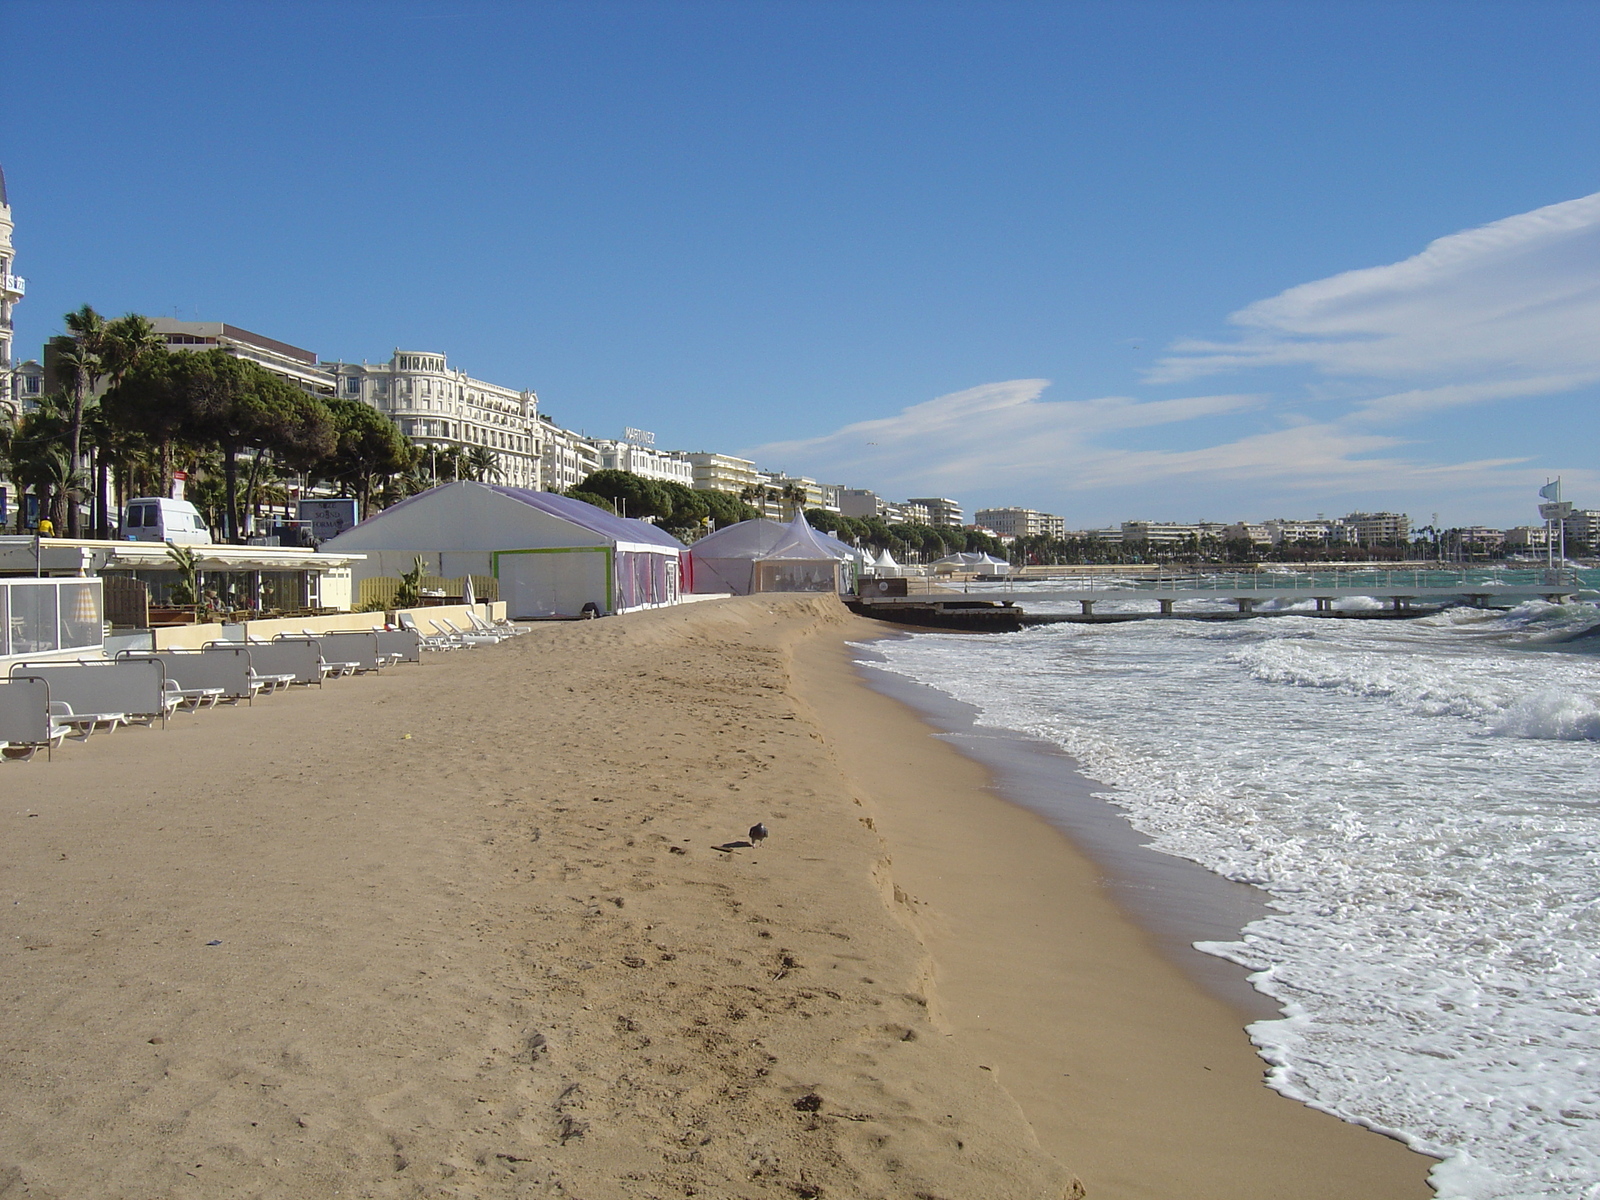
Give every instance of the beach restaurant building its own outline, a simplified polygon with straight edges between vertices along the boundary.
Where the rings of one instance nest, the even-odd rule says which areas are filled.
[[[549,492],[473,482],[457,482],[436,487],[387,508],[321,545],[324,553],[365,555],[354,567],[357,585],[365,578],[400,578],[422,556],[425,570],[443,578],[492,575],[510,616],[517,619],[576,617],[589,611],[621,613],[679,602],[683,543],[649,523],[620,517],[579,500]]]
[[[0,535],[0,660],[98,655],[106,628],[137,629],[149,626],[151,608],[165,604],[181,573],[163,543]],[[351,565],[359,556],[319,553],[302,549],[204,544],[192,546],[202,588],[234,596],[242,608],[297,611],[349,610],[351,597]]]

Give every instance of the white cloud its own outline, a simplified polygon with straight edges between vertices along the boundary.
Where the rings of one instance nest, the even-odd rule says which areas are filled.
[[[822,437],[767,444],[746,452],[763,463],[784,463],[789,470],[817,472],[830,479],[871,480],[870,486],[893,493],[968,489],[1003,482],[1013,485],[1044,481],[1059,486],[1085,461],[1096,453],[1090,440],[1099,435],[1238,412],[1259,406],[1262,398],[1248,395],[1218,395],[1154,401],[1109,397],[1080,401],[1044,401],[1039,398],[1050,381],[1029,379],[987,384],[907,407],[895,416],[854,423]]]
[[[1438,239],[1420,253],[1399,263],[1349,272],[1299,286],[1250,305],[1229,319],[1244,332],[1235,342],[1180,341],[1147,378],[1150,383],[1182,382],[1212,374],[1279,365],[1304,365],[1329,375],[1424,384],[1421,388],[1373,398],[1361,406],[1363,416],[1400,416],[1521,395],[1552,394],[1600,381],[1600,193],[1596,193]]]
[[[1518,398],[1561,395],[1600,381],[1600,197],[1599,193],[1438,239],[1409,260],[1312,281],[1250,305],[1229,319],[1241,332],[1233,342],[1179,342],[1147,377],[1148,384],[1179,384],[1210,375],[1275,367],[1302,368],[1295,403],[1314,402],[1314,418],[1287,409],[1283,397],[1242,392],[1159,400],[1115,396],[1086,400],[1043,400],[1048,381],[1032,379],[987,384],[907,407],[894,416],[859,422],[818,438],[769,444],[749,452],[764,463],[898,496],[1003,491],[1022,497],[1130,487],[1170,497],[1231,495],[1293,506],[1314,495],[1455,497],[1471,505],[1492,493],[1510,499],[1544,480],[1529,459],[1505,456],[1489,432],[1470,461],[1440,462],[1426,445],[1442,411]],[[1164,440],[1180,449],[1125,449],[1117,435],[1158,426],[1184,426]],[[1243,436],[1215,419],[1253,412],[1257,429]],[[1600,475],[1581,469],[1567,474],[1600,485]],[[1390,431],[1408,424],[1408,438]]]

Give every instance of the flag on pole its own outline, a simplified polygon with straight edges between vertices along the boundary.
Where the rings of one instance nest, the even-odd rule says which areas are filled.
[[[1544,486],[1540,489],[1538,494],[1542,498],[1550,500],[1559,500],[1560,480],[1557,480]]]

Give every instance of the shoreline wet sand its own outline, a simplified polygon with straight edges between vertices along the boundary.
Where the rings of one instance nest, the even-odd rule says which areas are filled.
[[[1105,822],[1109,812],[1065,755],[1055,757],[1063,777],[1054,796],[1036,761],[1019,763],[1017,741],[986,747],[953,702],[934,722],[910,704],[911,681],[862,680],[856,651],[830,637],[812,639],[797,654],[797,679],[846,775],[871,802],[909,913],[935,964],[933,984],[943,1025],[979,1048],[1035,1128],[1043,1146],[1078,1173],[1090,1197],[1210,1200],[1431,1196],[1426,1177],[1434,1161],[1385,1136],[1305,1107],[1265,1088],[1264,1069],[1242,1026],[1261,1013],[1238,969],[1178,942],[1191,929],[1222,928],[1234,904],[1247,921],[1255,900],[1194,865],[1147,851]],[[1075,828],[1125,872],[1119,882],[1042,815],[1003,795],[1007,771],[1013,781],[1060,817],[1073,789],[1083,801]],[[884,637],[884,624],[861,618],[851,628],[855,642]],[[1196,911],[1176,921],[1157,911],[1163,903],[1192,906]],[[969,734],[952,739],[939,732],[966,724]],[[1121,906],[1151,918],[1147,932]],[[918,707],[939,709],[939,700],[922,694]]]
[[[1277,1003],[1248,984],[1248,971],[1234,963],[1193,949],[1196,941],[1233,941],[1248,923],[1269,912],[1263,892],[1226,879],[1193,862],[1153,850],[1119,810],[1099,795],[1111,789],[1081,774],[1079,764],[1060,747],[1024,733],[978,723],[976,708],[879,665],[883,659],[868,643],[857,642],[856,670],[867,686],[907,706],[941,734],[941,739],[990,771],[998,795],[1043,817],[1101,868],[1101,884],[1116,906],[1145,930],[1165,954],[1201,986],[1235,1007],[1245,1022],[1281,1016]]]
[[[752,597],[535,630],[505,646],[433,657],[425,664],[94,740],[1,774],[4,1005],[0,1005],[0,1193],[34,1197],[907,1197],[1220,1196],[1424,1196],[1427,1159],[1267,1092],[1235,1013],[1179,973],[1108,903],[1063,836],[991,792],[987,776],[900,705],[862,685],[842,644],[863,628],[829,597]],[[1231,1076],[1257,1100],[1168,1099],[1162,1059]],[[1052,1065],[1081,1052],[1086,1078],[1030,1078],[1017,1052]],[[918,769],[883,781],[855,761],[862,747]],[[1212,1017],[1213,1035],[1165,1046],[1191,1009]],[[1066,1006],[1050,970],[1066,954],[1074,968]],[[1057,947],[1050,912],[1089,940]],[[773,832],[761,848],[736,845],[756,819]],[[975,903],[945,888],[952,857]],[[1249,1145],[1295,1167],[1259,1171]]]

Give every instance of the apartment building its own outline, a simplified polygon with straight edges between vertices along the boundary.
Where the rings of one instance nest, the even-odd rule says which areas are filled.
[[[1504,546],[1509,551],[1535,551],[1544,552],[1553,545],[1553,530],[1542,525],[1515,527],[1504,531]]]
[[[1308,542],[1328,544],[1355,540],[1355,531],[1343,522],[1319,519],[1313,521],[1279,519],[1269,519],[1262,523],[1270,535],[1273,546],[1287,542],[1291,544]]]
[[[908,509],[912,506],[919,506],[926,514],[925,519],[916,523],[937,526],[960,528],[966,523],[961,505],[953,499],[938,497],[924,497],[922,498],[908,498],[905,504]]]
[[[695,452],[685,455],[692,465],[693,486],[696,490],[724,492],[737,495],[747,488],[761,485],[763,481],[753,461],[712,452]]]
[[[202,351],[221,349],[234,356],[252,361],[315,395],[332,395],[336,381],[314,352],[222,322],[183,321],[159,317],[150,319],[153,330],[163,340],[170,351]]]
[[[838,490],[838,511],[844,516],[858,519],[877,517],[891,524],[900,522],[902,518],[901,507],[886,500],[872,490],[843,487]]]
[[[1055,515],[1021,507],[1001,507],[978,510],[973,514],[975,523],[1003,537],[1028,537],[1047,536],[1061,538],[1065,533],[1064,518]]]
[[[803,496],[800,507],[808,509],[825,507],[826,492],[823,486],[813,479],[788,475],[787,473],[760,471],[761,481],[769,493],[765,515],[781,517],[791,511],[789,503],[782,498],[785,490],[791,487],[798,489]]]
[[[589,475],[602,468],[600,453],[596,443],[582,435],[559,427],[548,417],[541,415],[539,419],[542,446],[541,457],[541,490],[565,492],[574,488]]]
[[[1404,544],[1409,541],[1410,523],[1408,515],[1389,512],[1368,513],[1364,512],[1349,513],[1342,522],[1352,529],[1355,541],[1364,546]]]
[[[685,453],[674,451],[664,451],[626,441],[600,439],[592,442],[599,456],[600,469],[624,470],[647,479],[678,483],[688,487],[694,487],[693,465]]]
[[[1185,524],[1134,520],[1122,522],[1120,530],[1122,544],[1146,544],[1156,546],[1174,546],[1184,544],[1192,540],[1196,541],[1207,533],[1210,527],[1205,524]]]
[[[322,363],[320,368],[338,396],[363,401],[392,418],[403,432],[427,452],[430,448],[468,450],[481,446],[494,453],[496,465],[490,481],[537,490],[543,486],[544,427],[537,413],[537,395],[531,390],[518,390],[480,380],[450,366],[444,353],[395,350],[388,362],[379,364],[335,362]]]
[[[1224,528],[1222,536],[1224,541],[1233,542],[1248,542],[1252,547],[1267,548],[1275,543],[1267,525],[1241,521],[1230,524]]]
[[[1450,552],[1477,553],[1487,553],[1500,550],[1506,542],[1506,531],[1485,527],[1462,527],[1446,530],[1443,536],[1444,545]]]
[[[1566,540],[1570,544],[1580,544],[1592,547],[1600,545],[1600,510],[1577,510],[1568,515],[1562,522]]]

